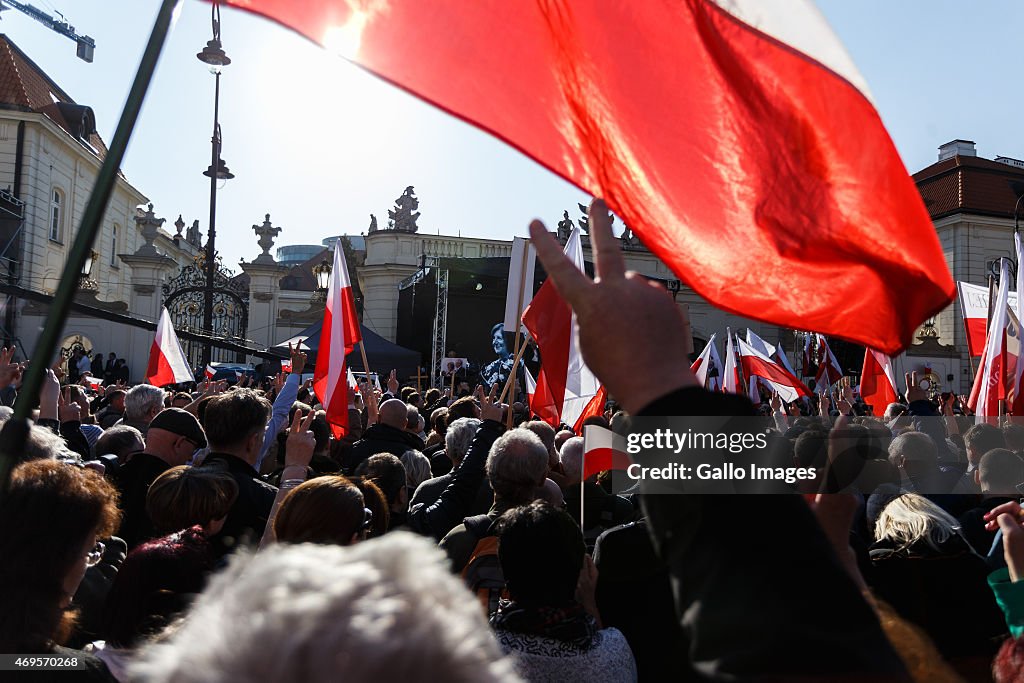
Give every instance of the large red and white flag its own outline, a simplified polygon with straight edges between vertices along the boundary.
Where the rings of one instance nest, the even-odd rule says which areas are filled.
[[[1013,349],[1008,349],[1008,364],[1011,353],[1014,357],[1012,361],[1013,387],[1013,394],[1009,412],[1015,416],[1024,415],[1024,360],[1022,360],[1022,337],[1020,323],[1024,314],[1024,273],[1020,272],[1024,263],[1024,247],[1019,233],[1015,232],[1014,236],[1016,256],[1018,267],[1016,278],[1016,301],[1012,309],[1015,319],[1011,323],[1010,327],[1013,331],[1013,338],[1010,340],[1010,334],[1008,330],[1008,348],[1012,343]]]
[[[741,339],[737,339],[739,357],[744,375],[748,378],[758,378],[762,380],[776,392],[782,400],[788,403],[795,401],[802,396],[809,396],[810,392],[803,383],[764,353]]]
[[[959,305],[964,322],[968,350],[971,356],[981,356],[984,349],[986,336],[986,327],[989,310],[989,288],[964,282],[958,280],[957,284]],[[1019,303],[1021,299],[1016,291],[1011,290],[1008,294],[1008,307],[1017,313],[1019,320]]]
[[[1000,281],[991,321],[987,328],[986,342],[969,401],[969,406],[975,413],[977,423],[997,423],[999,415],[999,401],[1006,397],[1008,385],[1006,374],[1006,329],[1009,317],[1007,307],[1009,288],[1009,260],[1002,257],[1000,265]]]
[[[723,374],[723,382],[722,391],[728,393],[746,393],[744,389],[744,385],[740,376],[733,336],[730,329],[727,326],[727,335],[726,356]]]
[[[819,394],[826,394],[831,386],[842,378],[843,375],[841,367],[835,356],[831,350],[824,335],[818,333],[818,369],[815,379],[815,392]]]
[[[873,349],[867,348],[865,352],[860,383],[860,393],[864,403],[873,407],[874,416],[882,416],[887,406],[897,400],[897,385],[892,365],[892,358]]]
[[[560,421],[572,426],[578,434],[583,419],[603,413],[607,394],[602,384],[584,362],[578,346],[578,337],[575,332],[576,317],[570,306],[559,294],[552,281],[547,279],[522,315],[522,321],[537,344],[541,355],[541,366],[537,379],[537,393],[545,396],[554,406],[557,412],[557,421],[551,422],[552,417],[537,413],[554,426]],[[584,264],[579,227],[572,231],[563,251],[582,273]]]
[[[582,481],[586,481],[590,477],[600,472],[608,470],[625,470],[633,463],[627,452],[625,438],[606,428],[595,425],[588,425],[583,429],[584,443],[584,451]]]
[[[184,354],[177,337],[167,309],[162,307],[149,357],[146,375],[147,383],[158,386],[196,381],[195,377]]]
[[[713,333],[707,343],[704,349],[691,366],[691,370],[695,375],[700,385],[711,391],[721,391],[721,384],[722,364],[715,343],[717,333]]]
[[[334,244],[333,266],[330,274],[323,322],[313,379],[314,392],[324,406],[327,420],[336,439],[348,432],[348,384],[345,363],[345,357],[361,339],[361,334],[346,262],[339,241]]]
[[[269,17],[332,49],[381,78],[496,136],[591,194],[602,198],[682,280],[717,307],[782,326],[818,330],[894,354],[909,344],[919,323],[949,305],[955,288],[928,213],[874,107],[864,79],[811,0],[643,0],[528,2],[444,0],[225,0],[230,4]],[[751,288],[749,269],[736,267],[736,244],[757,256],[760,269],[773,275]],[[821,288],[821,272],[846,273]]]

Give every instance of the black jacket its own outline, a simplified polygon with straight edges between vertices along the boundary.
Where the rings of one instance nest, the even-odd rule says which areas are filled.
[[[167,462],[152,454],[141,452],[132,455],[130,459],[113,473],[112,478],[120,493],[120,504],[123,515],[118,536],[124,540],[129,550],[158,535],[147,513],[145,504],[148,489],[155,479],[171,467]]]
[[[429,535],[440,541],[451,530],[463,522],[464,518],[470,515],[485,477],[485,463],[492,444],[505,430],[504,424],[491,420],[485,420],[478,429],[465,456],[457,469],[452,473],[450,481],[437,500],[429,503],[419,503],[411,508],[408,518],[408,524],[413,530],[425,535]]]
[[[380,453],[389,453],[399,457],[408,450],[423,451],[424,441],[414,434],[405,431],[382,423],[377,423],[366,429],[362,439],[355,443],[344,457],[341,467],[345,475],[352,475],[358,465],[373,455]]]
[[[238,495],[228,515],[223,528],[218,537],[224,539],[229,546],[234,538],[233,545],[246,544],[257,544],[264,533],[278,489],[260,479],[257,471],[245,461],[233,455],[222,453],[210,453],[200,467],[230,474],[238,486]]]
[[[700,671],[705,680],[759,677],[769,680],[790,676],[828,678],[881,677],[897,681],[906,678],[905,669],[883,633],[876,616],[840,564],[806,502],[798,495],[641,495],[641,499],[658,555],[669,565],[676,608],[689,648],[690,666]],[[661,398],[638,413],[642,416],[700,416],[753,415],[753,407],[745,397],[686,387]]]

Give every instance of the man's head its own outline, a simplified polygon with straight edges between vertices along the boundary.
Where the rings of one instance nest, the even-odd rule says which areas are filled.
[[[191,394],[184,392],[178,392],[172,397],[171,406],[177,408],[184,408],[193,402]]]
[[[264,433],[270,415],[271,407],[269,402],[252,389],[245,388],[228,392],[212,397],[206,405],[204,416],[205,431],[212,451],[230,453],[242,458],[251,464],[254,463],[263,441]]]
[[[447,455],[455,467],[460,464],[475,436],[482,421],[475,418],[459,418],[449,425],[445,435],[445,446]]]
[[[471,396],[465,396],[453,402],[448,408],[446,418],[449,425],[457,419],[469,417],[475,418],[479,418],[480,414],[480,410],[475,401]]]
[[[982,456],[990,450],[1007,447],[1002,431],[994,425],[982,423],[973,425],[964,435],[964,439],[968,460],[972,465],[977,466]]]
[[[906,432],[893,439],[888,448],[888,454],[890,463],[905,473],[907,477],[917,480],[931,476],[937,471],[938,466],[937,451],[935,443],[929,435],[919,432]]]
[[[586,547],[578,524],[567,514],[542,501],[535,502],[508,510],[498,521],[500,539],[498,554],[510,597],[523,607],[560,607],[572,602],[583,564]]]
[[[112,409],[119,413],[124,413],[125,409],[125,405],[126,391],[119,389],[107,391],[106,396],[109,400],[109,404]]]
[[[556,451],[560,452],[565,442],[576,435],[570,430],[563,429],[556,433],[554,442]]]
[[[982,493],[988,495],[996,495],[1019,496],[1016,486],[1024,482],[1024,463],[1012,450],[997,448],[989,451],[982,456],[974,473],[974,478]]]
[[[409,412],[406,404],[401,399],[393,398],[385,401],[379,406],[378,413],[378,420],[382,424],[402,430],[406,430],[409,420]]]
[[[410,405],[418,408],[421,406],[422,398],[421,393],[415,391],[407,396],[406,402]]]
[[[430,425],[433,432],[443,437],[446,431],[448,409],[445,407],[440,407],[432,411],[430,418]]]
[[[486,464],[487,477],[496,499],[511,505],[523,505],[532,501],[537,488],[542,485],[548,470],[548,455],[547,450],[541,441],[534,433],[524,429],[516,428],[500,436],[493,444],[489,452]]]
[[[131,388],[127,393],[124,400],[125,410],[124,417],[125,421],[134,423],[149,424],[158,413],[164,409],[164,400],[165,392],[158,387],[147,384],[141,384]]]
[[[423,425],[423,419],[417,408],[413,405],[407,404],[407,422],[405,428],[409,433],[417,434],[422,431]]]
[[[124,463],[130,454],[145,450],[145,442],[140,431],[134,427],[127,425],[116,425],[104,431],[97,440],[94,449],[95,456],[110,454],[116,455],[120,463]]]
[[[146,495],[146,511],[158,534],[172,533],[196,525],[201,525],[212,535],[220,530],[237,496],[238,486],[230,474],[201,467],[175,466],[161,474],[151,485]]]
[[[566,440],[562,446],[559,454],[562,470],[566,478],[566,486],[579,484],[583,469],[584,438],[574,436]]]
[[[195,451],[207,445],[207,438],[196,417],[186,411],[176,408],[168,408],[160,412],[151,422],[146,437],[146,452],[156,456],[173,466],[182,465],[188,463]]]
[[[520,427],[529,431],[538,436],[548,453],[549,467],[553,468],[558,462],[558,454],[555,448],[555,430],[548,424],[538,420],[523,423]]]
[[[908,410],[907,406],[901,403],[893,402],[886,407],[883,415],[883,419],[888,422],[896,418],[907,414]]]

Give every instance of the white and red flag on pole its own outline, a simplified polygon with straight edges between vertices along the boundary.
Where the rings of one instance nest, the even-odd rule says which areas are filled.
[[[745,393],[744,386],[740,374],[734,344],[734,340],[730,328],[727,327],[727,333],[726,356],[723,374],[723,380],[722,391],[728,393],[735,393],[740,394]]]
[[[528,405],[531,412],[549,424],[556,427],[559,423],[559,412],[554,400],[551,396],[546,384],[538,389],[538,385],[532,374],[524,364],[522,368],[524,375]]]
[[[213,364],[208,364],[204,371],[204,376],[208,381],[213,379],[216,373],[216,369],[211,365]]]
[[[626,450],[626,442],[624,437],[606,428],[595,425],[588,425],[583,429],[584,443],[584,451],[582,481],[586,481],[590,477],[600,472],[608,470],[625,470],[633,463]]]
[[[158,386],[196,381],[195,377],[184,354],[177,337],[167,309],[162,307],[153,343],[151,347],[146,374],[147,383]]]
[[[609,205],[679,277],[719,308],[782,326],[818,330],[894,354],[909,344],[920,322],[949,305],[955,288],[929,215],[874,106],[865,81],[812,0],[751,0],[498,2],[480,1],[226,0],[230,4],[266,16],[342,54],[366,70],[494,135]],[[760,270],[773,274],[751,288],[749,269],[736,267],[736,244],[757,256]],[[822,272],[856,273],[821,287]],[[432,35],[451,37],[442,41],[423,40]],[[687,135],[665,135],[683,126]]]
[[[286,359],[281,359],[281,371],[285,373],[292,373],[292,363],[290,358]]]
[[[1006,374],[1006,329],[1009,317],[1007,307],[1009,288],[1009,260],[1003,257],[1000,261],[1000,278],[996,301],[992,309],[992,318],[987,327],[986,343],[969,400],[969,406],[975,413],[977,423],[997,423],[999,416],[999,401],[1005,398],[1008,384]]]
[[[582,421],[589,417],[602,414],[607,396],[605,388],[584,362],[578,346],[578,337],[575,332],[576,315],[548,278],[538,291],[522,316],[523,323],[538,346],[541,356],[541,367],[536,380],[536,392],[552,404],[557,412],[557,419],[550,416],[551,411],[535,412],[555,427],[559,421],[571,425],[578,434]],[[585,271],[579,228],[575,227],[571,234],[563,251],[581,272]]]
[[[346,367],[346,378],[349,389],[354,394],[359,392],[359,388],[358,383],[350,367]]]
[[[347,266],[339,241],[334,244],[333,265],[328,284],[323,324],[314,373],[313,384],[314,393],[320,399],[335,438],[339,438],[348,432],[348,390],[345,357],[361,339],[361,335]]]
[[[722,365],[715,343],[717,333],[713,333],[702,352],[691,366],[691,370],[695,375],[700,385],[711,391],[721,391]]]
[[[864,403],[873,407],[873,413],[877,416],[882,416],[887,406],[897,400],[898,392],[891,357],[868,347],[865,352],[860,383],[860,393]]]
[[[810,392],[802,382],[765,354],[742,340],[738,339],[738,351],[744,375],[749,378],[760,378],[777,393],[782,400],[788,403],[795,401],[802,396],[809,396]]]
[[[1015,416],[1024,415],[1024,345],[1022,345],[1021,322],[1024,311],[1024,275],[1021,271],[1024,267],[1024,247],[1019,233],[1015,232],[1014,237],[1017,267],[1016,282],[1016,305],[1012,308],[1016,319],[1013,323],[1012,327],[1015,333],[1013,340],[1016,352],[1013,367],[1013,395],[1010,407],[1010,413]],[[1011,340],[1008,339],[1008,347]]]
[[[841,367],[835,356],[831,350],[824,335],[817,334],[819,356],[818,369],[815,379],[815,392],[819,394],[826,394],[831,386],[842,378],[843,375]]]

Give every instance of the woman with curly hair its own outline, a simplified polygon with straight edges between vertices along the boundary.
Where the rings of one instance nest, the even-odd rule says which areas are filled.
[[[88,567],[97,564],[105,550],[100,538],[110,538],[119,523],[116,489],[97,472],[68,463],[51,460],[37,460],[18,465],[13,471],[9,490],[0,504],[0,606],[0,653],[43,654],[76,659],[86,665],[84,670],[56,672],[64,680],[113,681],[105,665],[92,655],[62,647],[74,629],[76,614],[72,599]]]

